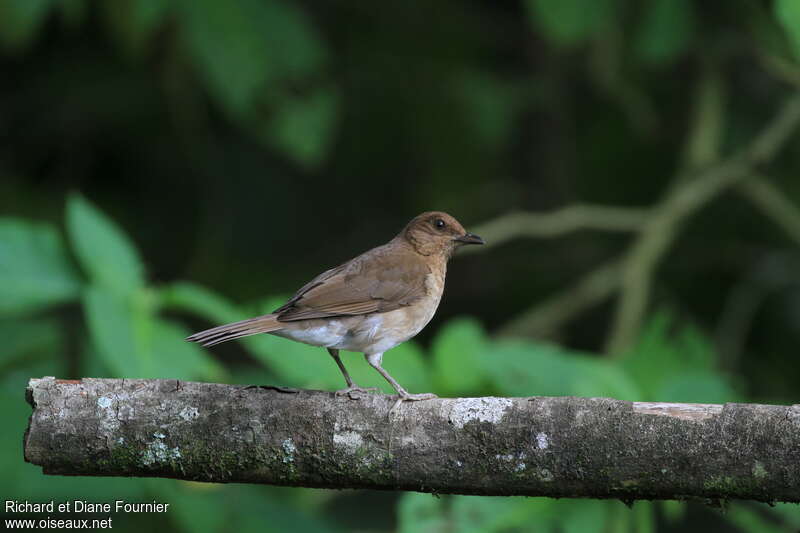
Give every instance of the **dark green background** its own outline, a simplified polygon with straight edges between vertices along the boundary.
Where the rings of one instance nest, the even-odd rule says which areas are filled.
[[[651,208],[749,145],[800,87],[800,1],[582,0],[367,2],[272,0],[0,0],[0,337],[0,379],[5,423],[0,442],[3,499],[161,500],[172,504],[167,515],[115,516],[115,530],[163,526],[185,531],[640,531],[785,531],[800,528],[798,506],[731,503],[725,514],[700,504],[642,502],[629,509],[620,502],[465,497],[190,484],[165,480],[50,478],[23,462],[20,442],[30,408],[21,400],[27,378],[43,375],[161,377],[337,389],[342,379],[324,351],[269,337],[202,350],[181,342],[185,333],[273,308],[314,275],[392,237],[412,216],[429,209],[447,210],[474,232],[513,210],[546,213],[574,204]],[[620,299],[615,291],[544,332],[514,320],[554,295],[568,294],[580,280],[611,259],[627,257],[637,236],[632,231],[585,230],[506,241],[453,259],[440,311],[417,339],[386,354],[386,365],[410,391],[446,395],[607,395],[630,400],[798,403],[800,322],[800,136],[792,134],[777,154],[757,167],[773,198],[765,207],[743,188],[731,187],[676,222],[676,235],[654,266],[651,297],[630,342],[607,351]],[[383,385],[358,355],[345,353],[345,362],[360,384]]]

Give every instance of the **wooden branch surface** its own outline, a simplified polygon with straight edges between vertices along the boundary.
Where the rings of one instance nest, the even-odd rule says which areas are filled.
[[[24,440],[25,460],[41,466],[46,474],[113,476],[157,476],[199,481],[259,483],[313,487],[408,490],[443,493],[635,499],[745,499],[800,502],[800,405],[634,403],[603,398],[549,397],[440,399],[402,404],[392,411],[393,396],[366,395],[356,400],[326,392],[160,380],[85,379],[73,382],[48,377],[30,380],[26,398],[34,408]]]

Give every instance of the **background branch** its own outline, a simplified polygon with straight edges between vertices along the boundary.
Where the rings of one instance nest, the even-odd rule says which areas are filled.
[[[800,264],[800,258],[795,251],[770,253],[755,264],[750,270],[728,293],[720,314],[716,328],[716,337],[721,366],[731,370],[735,369],[750,333],[755,316],[769,296],[797,286],[799,282],[797,275]]]
[[[621,279],[621,260],[615,259],[593,269],[576,282],[572,283],[564,290],[527,310],[510,321],[495,332],[502,336],[525,336],[549,339],[556,337],[561,327],[583,311],[611,296],[618,289]]]
[[[558,237],[571,232],[586,229],[605,231],[632,232],[638,231],[647,218],[647,210],[643,209],[578,204],[564,207],[548,213],[511,212],[475,227],[473,231],[486,239],[487,245],[480,247],[473,247],[472,252],[476,253],[512,240],[525,237],[548,238]]]
[[[681,183],[670,191],[664,200],[656,206],[625,260],[620,298],[607,345],[608,353],[620,353],[630,346],[638,332],[646,310],[656,266],[675,238],[681,225],[688,217],[732,185],[747,177],[756,164],[769,160],[783,145],[800,122],[800,97],[794,96],[784,104],[773,119],[744,151],[697,174],[695,178]]]
[[[771,219],[796,243],[800,244],[800,210],[771,183],[761,175],[754,175],[738,185],[738,190],[757,207],[764,216]]]
[[[796,254],[782,251],[778,253],[767,254],[745,277],[730,290],[718,321],[716,336],[720,355],[724,367],[734,369],[748,337],[754,317],[769,295],[775,292],[797,285],[798,281],[796,274],[798,265]],[[762,215],[774,221],[795,244],[800,244],[800,210],[766,178],[757,173],[739,184],[736,190],[753,203]]]
[[[167,477],[199,481],[258,483],[315,487],[396,489],[443,493],[639,499],[712,498],[741,498],[765,501],[800,501],[800,407],[737,404],[715,405],[626,402],[602,398],[475,398],[445,399],[403,404],[391,412],[394,397],[368,395],[356,400],[317,391],[284,391],[271,387],[249,387],[164,380],[83,379],[79,381],[31,379],[26,395],[34,410],[24,440],[25,458],[50,474]]]
[[[548,213],[510,213],[478,226],[475,231],[487,239],[488,245],[467,251],[478,252],[520,237],[551,238],[582,229],[640,233],[623,261],[614,261],[597,268],[568,289],[520,314],[498,330],[499,335],[552,337],[559,327],[584,310],[612,295],[618,288],[622,292],[606,351],[618,354],[630,345],[638,331],[645,311],[656,266],[675,238],[682,222],[732,185],[739,183],[739,190],[795,240],[800,243],[800,211],[766,180],[751,174],[753,166],[772,158],[788,139],[800,120],[800,97],[791,98],[747,149],[723,162],[709,167],[715,159],[720,137],[719,83],[716,72],[710,71],[699,82],[694,124],[687,146],[687,169],[707,168],[701,171],[686,171],[678,175],[675,186],[661,203],[652,210],[602,206],[573,205]]]

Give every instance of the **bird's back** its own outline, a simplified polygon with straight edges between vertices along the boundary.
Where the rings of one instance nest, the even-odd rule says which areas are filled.
[[[369,353],[383,352],[416,335],[431,319],[440,301],[444,285],[445,263],[433,264],[403,244],[392,241],[386,245],[370,250],[346,263],[323,273],[305,286],[283,306],[276,310],[278,320],[286,322],[283,328],[270,332],[276,335],[319,346]]]

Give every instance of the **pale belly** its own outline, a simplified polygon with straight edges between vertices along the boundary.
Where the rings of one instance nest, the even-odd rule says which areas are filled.
[[[417,302],[413,305],[382,313],[375,313],[361,316],[314,319],[296,322],[282,330],[270,332],[274,335],[316,346],[373,354],[382,353],[415,336],[428,324],[437,309],[441,295],[441,286],[434,286],[425,300]]]
[[[385,313],[376,313],[359,317],[349,317],[304,321],[303,327],[270,332],[275,335],[316,346],[373,354],[386,352],[419,333],[430,320],[435,312],[435,307],[431,312],[425,313],[415,312],[409,308],[402,308]]]

